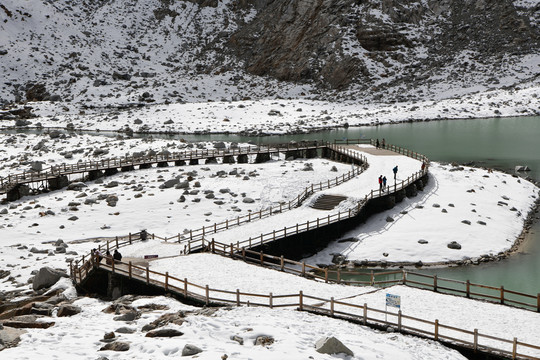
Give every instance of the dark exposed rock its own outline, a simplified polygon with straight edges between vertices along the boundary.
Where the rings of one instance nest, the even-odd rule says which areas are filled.
[[[33,280],[33,290],[37,290],[48,287],[53,285],[62,277],[69,277],[64,271],[50,268],[51,267],[42,267],[39,271],[35,276]]]
[[[116,342],[109,343],[105,345],[98,350],[103,351],[108,350],[115,351],[128,351],[130,347],[129,343],[125,342],[116,341]]]
[[[194,345],[190,344],[186,344],[183,349],[182,352],[182,356],[192,356],[201,353],[203,350]]]
[[[76,315],[82,311],[80,307],[73,305],[63,305],[59,307],[57,314],[58,317],[63,317]]]
[[[145,337],[174,337],[181,336],[184,334],[183,333],[175,329],[159,329],[148,332]]]

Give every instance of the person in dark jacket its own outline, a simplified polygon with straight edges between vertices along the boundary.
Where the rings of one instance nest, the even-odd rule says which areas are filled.
[[[122,257],[121,253],[116,249],[115,250],[113,256],[115,263],[117,263],[121,261]]]

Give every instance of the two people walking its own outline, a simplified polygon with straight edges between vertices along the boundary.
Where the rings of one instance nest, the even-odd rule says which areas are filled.
[[[378,179],[379,185],[379,190],[380,192],[388,190],[387,189],[387,180],[386,176],[380,175]],[[397,165],[392,169],[394,176],[394,180],[395,184],[397,181],[397,177],[398,167]]]
[[[376,140],[376,148],[378,149],[380,148],[385,149],[386,144],[385,139],[385,138],[382,139],[382,143],[380,143],[378,137]]]

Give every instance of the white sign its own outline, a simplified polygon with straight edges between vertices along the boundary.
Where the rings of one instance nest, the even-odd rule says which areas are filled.
[[[386,306],[399,308],[401,307],[401,303],[400,296],[387,293],[386,296]]]

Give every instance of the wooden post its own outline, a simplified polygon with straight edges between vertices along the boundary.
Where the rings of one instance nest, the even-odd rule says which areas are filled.
[[[117,235],[115,239],[116,243],[116,248],[120,247],[119,246],[118,240],[118,236]]]
[[[261,265],[264,265],[264,255],[262,249],[260,252],[260,261]]]
[[[184,278],[184,295],[187,299],[188,293],[188,283],[187,278]]]
[[[129,261],[128,266],[128,271],[129,277],[131,280],[132,276],[132,263],[133,262]]]
[[[326,268],[324,269],[325,275],[325,283],[328,283],[328,268]]]
[[[130,231],[129,236],[129,243],[132,244],[132,235]]]
[[[368,310],[367,303],[364,303],[363,310],[363,317],[364,325],[367,325],[367,312]]]
[[[337,283],[339,284],[341,280],[341,275],[340,268],[338,268],[337,271]]]
[[[273,306],[273,299],[271,291],[269,294],[269,306],[272,310]]]
[[[236,289],[236,305],[239,306],[240,306],[240,293],[239,289]]]
[[[212,238],[211,245],[211,250],[214,255],[215,252],[215,243],[214,238]]]
[[[233,251],[233,243],[230,243],[230,257],[233,258],[234,258]]]
[[[109,240],[107,240],[106,245],[106,249],[108,253],[110,251],[109,244]]]
[[[111,270],[114,275],[115,272],[115,261],[113,260],[111,264]]]
[[[402,314],[401,310],[398,310],[398,332],[401,332],[402,324]]]
[[[299,295],[299,310],[302,311],[303,311],[303,291],[300,290]]]
[[[403,285],[406,285],[406,271],[404,270],[402,270],[402,281]]]
[[[280,260],[280,266],[282,272],[284,269],[284,257],[285,256],[281,255]]]
[[[470,298],[470,282],[468,279],[466,282],[466,297],[469,298]],[[540,297],[540,294],[539,295]]]
[[[147,264],[146,269],[146,282],[148,286],[149,283],[149,267]]]
[[[302,264],[302,276],[305,277],[305,261],[303,261]]]
[[[243,247],[242,250],[242,256],[244,263],[246,260],[245,251],[245,247]]]
[[[504,304],[504,288],[505,287],[501,286],[500,291],[500,303],[503,304]]]
[[[205,288],[206,297],[205,302],[206,300],[206,305],[210,304],[209,303],[209,285],[206,285]]]
[[[330,306],[330,316],[332,316],[333,318],[334,314],[334,297],[331,297]]]
[[[437,292],[437,275],[434,275],[433,278],[433,282],[434,292]]]
[[[474,329],[474,333],[473,348],[474,352],[476,352],[478,347],[478,329]]]
[[[517,339],[515,336],[513,339],[512,357],[513,360],[516,359],[517,353]]]
[[[370,285],[373,286],[374,284],[374,274],[373,270],[371,270],[370,279]]]
[[[538,293],[537,296],[537,312],[540,312],[540,293]]]
[[[439,338],[439,321],[437,318],[435,321],[434,338],[437,342]]]
[[[169,274],[167,271],[165,274],[165,291],[168,291],[168,286]]]

